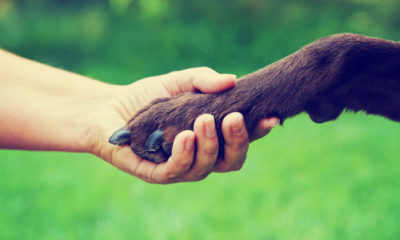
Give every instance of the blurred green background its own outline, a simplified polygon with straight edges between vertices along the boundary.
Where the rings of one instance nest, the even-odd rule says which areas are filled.
[[[147,184],[116,169],[93,156],[84,154],[0,150],[0,239],[397,239],[400,233],[400,125],[379,117],[345,113],[337,121],[318,125],[311,122],[305,114],[285,122],[284,127],[278,127],[267,137],[251,145],[247,162],[241,171],[227,174],[214,174],[201,182],[162,186]],[[355,32],[400,41],[400,0],[356,0],[321,1],[313,0],[288,1],[272,0],[124,0],[0,0],[0,47],[20,55],[111,83],[126,84],[144,77],[195,66],[210,66],[218,71],[243,75],[285,56],[319,37],[342,32]]]

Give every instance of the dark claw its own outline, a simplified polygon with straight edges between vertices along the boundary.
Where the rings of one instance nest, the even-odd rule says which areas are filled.
[[[158,150],[162,144],[163,140],[163,131],[159,129],[158,129],[152,133],[147,139],[145,145],[145,150],[149,152],[154,152]]]
[[[131,134],[129,130],[127,130],[124,126],[113,133],[109,140],[109,143],[120,146],[125,144],[129,144],[131,140]]]
[[[162,148],[164,152],[167,156],[171,156],[172,154],[172,145],[174,144],[170,143],[164,143],[163,145],[162,143]]]

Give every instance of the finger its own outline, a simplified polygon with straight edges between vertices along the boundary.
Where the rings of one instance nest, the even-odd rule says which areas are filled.
[[[185,92],[199,90],[203,92],[210,93],[221,92],[219,91],[225,90],[234,86],[236,81],[236,76],[231,74],[220,74],[213,70],[209,68],[205,67],[201,67],[197,68],[193,68],[180,71],[172,72],[164,76],[162,80],[163,87],[173,96]]]
[[[207,93],[216,93],[231,88],[235,85],[236,81],[236,75],[230,74],[221,74],[216,73],[212,74],[200,74],[193,77],[193,85],[194,87],[202,92]]]
[[[194,159],[195,143],[195,134],[191,131],[187,130],[182,132],[177,135],[174,141],[172,149],[172,154],[168,161],[160,164],[157,164],[152,174],[151,179],[159,183],[170,183],[179,181],[180,177],[184,175],[188,171],[192,164]]]
[[[269,133],[272,128],[276,126],[279,122],[279,119],[276,117],[272,117],[270,118],[262,119],[258,124],[257,126],[251,135],[250,140],[251,141],[253,141],[263,137]]]
[[[245,160],[249,144],[248,135],[242,114],[236,112],[228,114],[223,120],[221,127],[225,142],[224,149],[224,155],[223,159],[219,160],[215,166],[214,171],[220,172],[224,172],[236,170],[239,170],[242,166]]]
[[[194,132],[196,136],[196,144],[197,148],[195,162],[190,170],[183,178],[184,181],[197,181],[203,179],[207,176],[213,171],[214,165],[217,159],[218,155],[218,139],[215,127],[215,122],[213,116],[209,114],[204,114],[197,118],[194,124]]]
[[[150,179],[151,173],[154,168],[156,164],[152,162],[144,160],[135,154],[133,152],[129,146],[124,146],[120,147],[116,146],[113,146],[112,155],[109,162],[113,165],[122,170],[141,179],[146,181],[151,182]]]

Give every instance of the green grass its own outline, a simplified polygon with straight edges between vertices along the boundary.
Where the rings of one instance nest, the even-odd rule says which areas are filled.
[[[171,185],[154,185],[148,184],[117,170],[101,160],[86,154],[12,151],[0,150],[0,239],[304,239],[395,239],[399,234],[400,206],[398,202],[400,198],[400,125],[382,118],[357,114],[346,114],[337,121],[320,125],[314,124],[304,115],[286,121],[284,127],[278,127],[268,136],[251,145],[247,163],[241,171],[227,174],[213,174],[202,182]]]

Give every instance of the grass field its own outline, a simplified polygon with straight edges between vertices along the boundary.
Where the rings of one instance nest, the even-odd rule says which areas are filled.
[[[400,233],[399,223],[400,217],[400,125],[378,117],[361,114],[344,114],[338,121],[319,125],[313,124],[305,114],[287,121],[283,127],[278,127],[268,136],[251,145],[248,160],[242,171],[228,174],[213,174],[202,182],[162,186],[147,184],[119,171],[96,157],[84,154],[50,153],[0,150],[0,239],[395,239]]]

